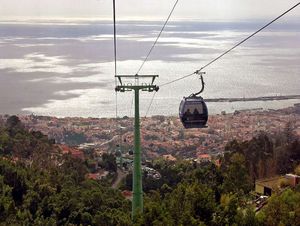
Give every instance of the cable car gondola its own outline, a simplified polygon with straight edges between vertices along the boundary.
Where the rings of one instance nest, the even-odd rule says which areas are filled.
[[[179,111],[179,116],[183,125],[186,129],[193,128],[207,128],[206,124],[208,120],[208,109],[206,104],[204,100],[201,96],[197,96],[204,91],[204,83],[202,75],[200,77],[202,84],[202,88],[199,93],[193,94],[192,94],[188,97],[184,97],[181,102],[180,104]]]

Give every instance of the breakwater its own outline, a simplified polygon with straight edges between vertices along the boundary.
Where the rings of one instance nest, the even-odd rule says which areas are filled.
[[[256,97],[244,98],[246,97],[240,98],[210,98],[204,100],[207,102],[240,102],[257,101],[269,101],[282,100],[299,99],[300,101],[300,95],[282,95],[278,96],[272,96]]]

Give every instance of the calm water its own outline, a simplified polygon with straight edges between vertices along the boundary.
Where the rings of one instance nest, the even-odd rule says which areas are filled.
[[[97,117],[110,117],[115,115],[115,100],[113,71],[112,24],[104,21],[90,22],[85,21],[59,22],[47,21],[43,23],[13,22],[0,22],[0,113],[33,113],[41,115]],[[203,96],[208,98],[229,97],[247,97],[271,95],[300,94],[299,86],[300,82],[300,23],[288,21],[283,21],[266,30],[211,66],[207,68],[205,77],[206,87]],[[168,26],[141,73],[146,74],[159,74],[158,85],[173,79],[193,72],[248,35],[266,23],[266,21],[247,23],[213,23],[194,21],[188,22],[173,22]],[[118,74],[135,74],[162,26],[162,22],[136,22],[121,22],[118,26]],[[155,97],[149,115],[157,114],[176,115],[181,98],[200,89],[200,80],[194,76],[184,80],[161,88]],[[286,101],[231,103],[209,103],[209,109],[210,113],[218,113],[223,110],[230,112],[239,109],[263,107],[264,108],[279,108],[289,106],[300,101],[296,100]],[[119,116],[132,115],[132,93],[119,93],[118,98]],[[143,93],[141,101],[141,115],[144,115],[152,97],[151,93]]]

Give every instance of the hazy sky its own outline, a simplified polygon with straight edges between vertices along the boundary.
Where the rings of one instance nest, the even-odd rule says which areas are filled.
[[[172,19],[186,18],[200,20],[238,20],[261,19],[265,19],[274,17],[298,2],[300,0],[180,0]],[[111,18],[111,10],[112,0],[0,0],[0,16],[1,20],[7,19],[22,18],[87,18],[91,19],[100,18]],[[138,18],[147,19],[164,19],[167,15],[176,0],[116,0],[117,6],[118,19]],[[288,18],[300,18],[300,7],[288,15]]]

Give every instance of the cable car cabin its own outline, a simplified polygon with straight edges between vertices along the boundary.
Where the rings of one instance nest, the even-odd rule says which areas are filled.
[[[179,111],[179,115],[182,123],[185,128],[207,128],[206,124],[208,119],[208,110],[206,104],[203,99],[202,97],[193,96],[191,97],[184,97],[180,104]]]

